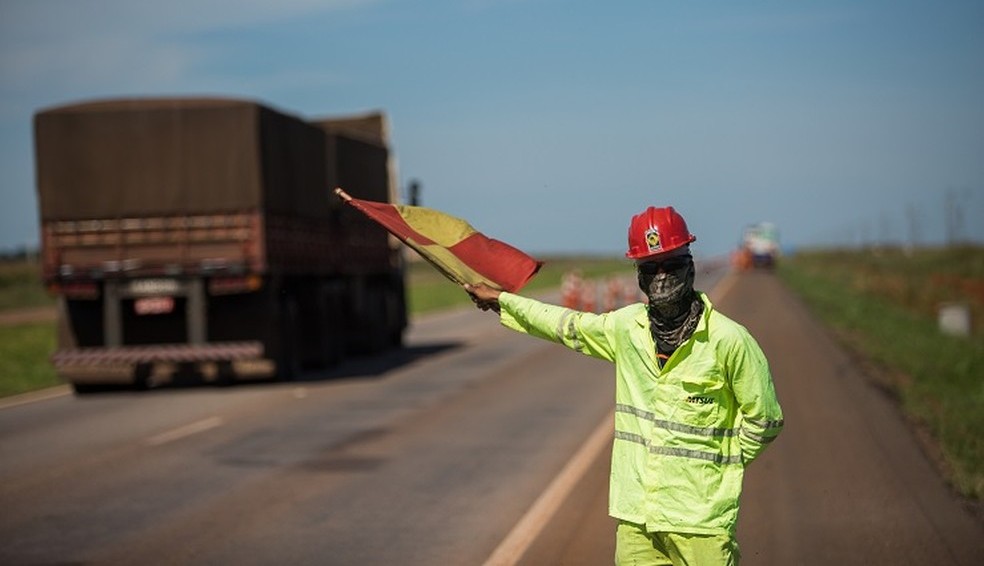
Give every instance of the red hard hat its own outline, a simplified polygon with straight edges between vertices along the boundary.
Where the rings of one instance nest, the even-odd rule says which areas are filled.
[[[671,207],[658,208],[649,206],[644,212],[633,216],[628,232],[628,250],[625,257],[637,260],[664,254],[687,245],[695,241],[696,237],[690,234],[685,221],[682,216]]]

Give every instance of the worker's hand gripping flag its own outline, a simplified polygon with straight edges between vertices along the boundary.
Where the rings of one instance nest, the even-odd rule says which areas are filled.
[[[543,264],[504,242],[486,237],[463,220],[429,208],[391,204],[357,199],[351,197],[340,188],[336,188],[335,193],[412,248],[448,278],[460,285],[484,283],[498,289],[515,292],[522,288],[537,272]]]

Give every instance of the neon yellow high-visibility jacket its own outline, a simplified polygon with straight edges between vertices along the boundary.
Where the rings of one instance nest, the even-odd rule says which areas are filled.
[[[645,306],[640,302],[606,314],[584,313],[503,292],[499,298],[501,323],[511,329],[559,343],[590,356],[614,362],[616,377],[615,431],[612,460],[609,511],[613,517],[645,526],[650,531],[708,534],[735,534],[744,468],[779,434],[784,422],[764,353],[744,327],[716,311],[703,293],[699,294],[706,307],[694,334],[660,368]]]

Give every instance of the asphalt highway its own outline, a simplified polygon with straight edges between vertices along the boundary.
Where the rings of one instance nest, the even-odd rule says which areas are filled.
[[[160,389],[144,392],[111,392],[79,397],[56,394],[31,402],[0,403],[0,564],[611,564],[614,522],[606,515],[613,393],[609,365],[501,328],[492,314],[465,309],[415,319],[404,350],[369,360],[353,361],[294,383]],[[947,489],[894,406],[770,273],[702,273],[698,286],[710,290],[717,306],[750,328],[768,355],[787,422],[784,433],[747,472],[739,529],[744,564],[979,564],[984,552],[984,529]]]

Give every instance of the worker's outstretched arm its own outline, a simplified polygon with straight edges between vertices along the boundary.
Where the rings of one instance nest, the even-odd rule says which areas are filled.
[[[499,312],[502,325],[514,330],[561,344],[590,356],[610,361],[614,360],[607,315],[582,312],[555,305],[545,303],[517,295],[496,290],[484,285],[466,285],[465,289],[479,308]]]

